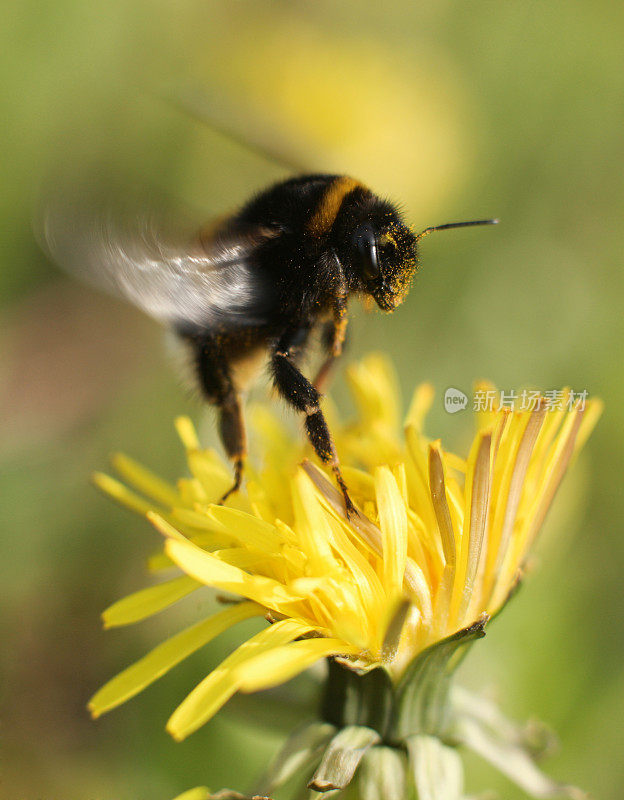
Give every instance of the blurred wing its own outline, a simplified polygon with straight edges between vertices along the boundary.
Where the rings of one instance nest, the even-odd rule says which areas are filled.
[[[228,329],[261,325],[270,309],[271,292],[253,263],[253,253],[258,246],[277,234],[261,227],[242,230],[230,225],[220,226],[215,234],[199,235],[197,226],[147,202],[120,205],[109,202],[88,202],[81,199],[70,202],[46,202],[37,227],[44,249],[63,269],[100,288],[127,299],[152,316],[179,328],[194,327]]]

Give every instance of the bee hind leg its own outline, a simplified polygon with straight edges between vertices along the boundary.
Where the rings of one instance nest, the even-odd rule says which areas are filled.
[[[319,458],[331,467],[344,498],[347,517],[357,514],[355,507],[350,498],[347,487],[341,473],[338,457],[326,420],[320,408],[320,394],[312,384],[301,372],[295,362],[289,347],[290,337],[284,336],[277,345],[272,357],[272,368],[275,385],[280,395],[292,406],[305,414],[305,427],[308,438]]]
[[[222,505],[231,494],[239,490],[242,482],[244,467],[244,460],[247,454],[247,448],[246,433],[240,396],[233,389],[219,405],[219,430],[221,439],[227,454],[234,464],[234,483],[224,494],[219,501]]]
[[[218,425],[220,437],[227,455],[234,463],[234,483],[222,497],[219,502],[223,504],[229,496],[240,488],[243,476],[245,458],[247,454],[247,440],[241,398],[232,380],[229,364],[217,340],[211,336],[195,342],[197,350],[197,368],[201,389],[206,399],[218,407],[219,419]]]

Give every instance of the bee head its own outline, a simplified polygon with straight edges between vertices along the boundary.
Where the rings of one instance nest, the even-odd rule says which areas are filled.
[[[390,203],[378,197],[362,185],[349,192],[344,199],[332,228],[330,242],[343,267],[350,290],[371,296],[383,311],[391,312],[404,300],[417,267],[417,238],[403,222],[397,209]]]
[[[391,312],[404,300],[417,267],[417,238],[407,226],[402,222],[394,209],[390,210],[386,207],[381,214],[371,214],[353,229],[350,239],[350,261],[351,267],[360,284],[360,289],[373,297],[382,311]]]

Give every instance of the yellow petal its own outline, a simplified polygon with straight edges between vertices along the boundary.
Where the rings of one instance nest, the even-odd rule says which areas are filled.
[[[233,483],[233,476],[213,457],[211,457],[210,451],[193,450],[187,453],[187,458],[190,469],[193,475],[199,482],[206,493],[206,495],[210,502],[218,502],[219,498],[230,488]]]
[[[388,596],[395,596],[402,592],[403,582],[407,557],[407,515],[404,501],[395,478],[388,467],[380,467],[375,472],[375,485],[380,526],[383,539],[383,561],[384,583]]]
[[[207,787],[196,787],[188,790],[177,796],[172,800],[209,800],[211,792]]]
[[[245,602],[230,607],[182,631],[163,642],[142,658],[109,681],[93,696],[88,707],[93,717],[95,718],[130,699],[170,670],[179,663],[227,629],[239,622],[254,616],[262,616],[264,609],[254,603]]]
[[[602,401],[597,399],[588,400],[582,422],[577,435],[574,448],[576,453],[582,448],[590,435],[601,416],[604,410],[604,405]]]
[[[208,516],[216,523],[217,529],[226,532],[242,544],[248,547],[273,553],[277,551],[283,542],[283,538],[275,526],[240,510],[213,505],[209,509]]]
[[[161,515],[153,511],[148,511],[146,517],[157,530],[166,537],[182,541],[187,541],[184,535],[167,520]]]
[[[179,437],[187,450],[194,450],[199,449],[200,445],[194,425],[190,418],[186,416],[181,416],[175,419],[175,426]]]
[[[440,455],[439,447],[430,446],[429,453],[429,478],[431,494],[443,548],[446,563],[454,567],[456,560],[456,544],[451,515],[446,495],[446,489],[443,464]]]
[[[373,553],[382,556],[383,552],[382,536],[380,530],[362,514],[355,515],[351,519],[347,519],[343,497],[329,481],[323,472],[310,462],[306,460],[302,465],[303,469],[319,491],[323,504],[340,519],[346,522],[350,529],[352,534],[356,534],[361,538],[361,542],[367,545]]]
[[[147,562],[147,567],[149,571],[155,573],[166,570],[170,570],[175,566],[172,561],[168,558],[164,552],[158,551],[149,556]]]
[[[475,440],[469,462],[470,466],[467,478],[467,487],[466,491],[468,511],[464,524],[461,542],[461,549],[457,563],[450,614],[450,624],[452,628],[461,624],[470,604],[476,575],[478,570],[487,519],[490,485],[490,467],[491,433],[482,430]]]
[[[366,611],[366,618],[370,620],[369,624],[373,630],[378,620],[377,610],[385,603],[385,594],[380,580],[365,554],[354,544],[349,536],[350,528],[344,520],[334,517],[329,517],[333,533],[333,545],[348,571],[360,595],[363,607]]]
[[[510,544],[525,481],[534,448],[547,412],[545,408],[535,408],[528,416],[527,420],[522,420],[517,432],[517,443],[508,456],[506,466],[499,482],[496,499],[496,512],[492,521],[491,536],[488,548],[486,571],[485,599],[489,599],[503,566]]]
[[[238,689],[239,685],[235,675],[235,668],[262,652],[278,647],[310,631],[310,626],[291,620],[283,620],[262,631],[243,644],[229,656],[214,670],[196,686],[175,711],[167,723],[167,730],[177,741],[181,741],[210,719]]]
[[[177,482],[177,487],[184,506],[192,508],[197,504],[206,504],[212,502],[214,498],[211,496],[209,497],[200,481],[195,478],[180,478]]]
[[[405,574],[405,586],[408,591],[408,595],[418,608],[422,616],[423,623],[428,625],[431,621],[432,617],[432,603],[430,586],[423,571],[418,565],[408,558],[406,563]]]
[[[166,507],[172,507],[179,503],[180,499],[179,494],[174,487],[140,464],[124,454],[118,453],[112,457],[113,467],[122,478],[152,500]]]
[[[169,538],[165,544],[165,551],[174,562],[188,574],[205,584],[248,598],[277,611],[290,605],[301,598],[276,581],[263,576],[253,575],[220,560],[212,554],[202,550],[190,543]]]
[[[374,477],[364,470],[348,466],[340,466],[346,483],[349,488],[350,494],[357,497],[359,496],[370,500],[374,499]]]
[[[253,692],[273,687],[287,681],[324,657],[340,655],[355,655],[359,652],[355,647],[339,639],[314,638],[295,642],[290,644],[274,648],[252,658],[243,665],[237,668],[233,676],[238,685],[239,690],[246,692]]]
[[[585,411],[575,411],[567,417],[558,436],[548,454],[543,475],[540,482],[540,490],[532,505],[530,513],[531,521],[522,543],[525,551],[522,555],[523,559],[527,550],[533,543],[549,509],[574,452],[575,442]]]
[[[142,620],[163,610],[203,585],[189,576],[185,575],[144,589],[123,598],[113,604],[102,613],[104,628],[110,628],[131,624]]]
[[[408,413],[405,420],[404,426],[414,426],[418,432],[422,432],[423,428],[424,420],[430,409],[434,399],[435,394],[433,386],[428,383],[423,383],[418,386],[414,392],[412,398]]]
[[[295,528],[299,538],[300,545],[310,561],[310,569],[315,574],[324,574],[333,568],[335,564],[330,544],[331,534],[331,529],[318,499],[313,485],[307,475],[299,468],[292,482],[292,497],[295,516]]]
[[[144,516],[149,511],[153,509],[153,504],[133,492],[120,482],[103,473],[96,472],[92,476],[92,481],[96,487],[109,496],[121,505],[138,514]]]

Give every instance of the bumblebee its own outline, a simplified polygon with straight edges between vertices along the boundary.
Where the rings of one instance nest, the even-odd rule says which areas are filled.
[[[126,299],[169,326],[190,348],[193,366],[203,397],[218,408],[220,438],[234,466],[234,483],[221,502],[241,486],[247,449],[242,398],[267,358],[277,393],[305,418],[305,431],[319,459],[331,467],[344,497],[347,514],[355,513],[339,464],[338,456],[319,401],[332,364],[341,355],[347,327],[349,299],[354,295],[373,300],[383,312],[392,312],[404,299],[418,265],[418,239],[437,229],[494,223],[494,219],[435,226],[416,234],[406,225],[396,207],[353,178],[339,175],[316,174],[297,177],[276,184],[254,197],[236,213],[198,230],[177,226],[170,215],[144,205],[137,210],[115,209],[113,205],[92,206],[85,202],[48,204],[41,219],[41,238],[50,256],[66,269]],[[325,359],[316,377],[310,381],[298,366],[313,331],[321,328]]]

